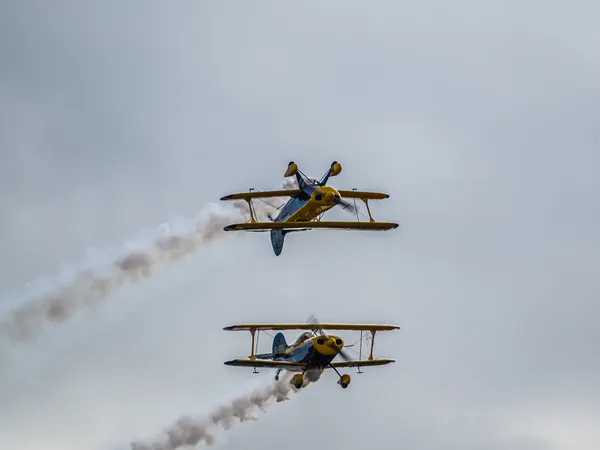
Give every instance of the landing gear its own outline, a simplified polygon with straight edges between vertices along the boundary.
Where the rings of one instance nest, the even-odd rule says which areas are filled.
[[[344,389],[346,389],[350,383],[351,381],[351,376],[348,374],[341,375],[337,369],[332,365],[331,366],[336,373],[337,373],[340,378],[337,383]]]
[[[308,369],[309,368],[305,368],[302,373],[297,373],[294,375],[290,381],[290,384],[294,385],[297,389],[301,389],[303,385],[304,377],[304,375]]]
[[[290,385],[291,384],[298,389],[302,388],[303,382],[303,374],[295,374],[290,381]]]
[[[276,382],[277,381],[279,380],[279,376],[282,370],[283,369],[277,369],[277,371],[275,377]]]
[[[338,380],[338,384],[340,384],[342,388],[346,389],[350,383],[351,382],[351,378],[349,374],[345,374],[341,376],[340,380]]]

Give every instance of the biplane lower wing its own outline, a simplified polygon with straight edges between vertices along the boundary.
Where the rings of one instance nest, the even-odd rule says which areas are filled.
[[[222,329],[226,331],[240,331],[263,330],[281,331],[284,330],[313,330],[315,325],[308,323],[288,323],[270,324],[267,323],[263,324],[241,324],[231,325]],[[319,327],[326,330],[368,331],[390,331],[400,329],[400,326],[389,324],[359,324],[337,323],[319,323]]]
[[[232,194],[224,196],[220,199],[221,201],[234,200],[247,200],[259,198],[286,197],[294,197],[299,195],[303,192],[299,189],[289,189],[285,190],[263,191],[253,191],[249,192]]]
[[[230,366],[245,367],[262,368],[283,369],[292,371],[297,370],[303,370],[307,367],[307,363],[302,363],[286,361],[260,360],[258,359],[236,359],[227,361],[223,364]]]
[[[354,360],[334,362],[330,363],[336,368],[364,367],[380,366],[390,364],[395,362],[395,360],[384,358],[380,359],[366,360]]]
[[[297,222],[249,222],[229,225],[223,228],[226,231],[268,231],[272,230],[323,229],[353,230],[376,231],[385,231],[394,229],[400,226],[396,223],[388,222],[355,222],[321,221],[299,221]]]
[[[263,368],[280,369],[292,371],[300,371],[306,369],[307,364],[294,362],[251,359],[234,359],[236,360],[227,361],[223,364],[230,366],[244,367]],[[331,365],[336,368],[365,367],[370,367],[386,365],[395,362],[395,360],[384,358],[380,359],[366,360],[352,360],[348,361],[332,362]],[[330,368],[330,365],[323,368],[326,369]]]

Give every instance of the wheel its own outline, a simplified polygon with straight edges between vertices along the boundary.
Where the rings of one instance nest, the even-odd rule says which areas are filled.
[[[303,383],[303,378],[302,374],[297,374],[293,376],[293,377],[290,381],[290,383],[296,387],[298,389],[300,389],[302,387]]]
[[[349,374],[344,374],[341,378],[339,383],[343,389],[346,389],[350,383],[351,382],[351,378]]]

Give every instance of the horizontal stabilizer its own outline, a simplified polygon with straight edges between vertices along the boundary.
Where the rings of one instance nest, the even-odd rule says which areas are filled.
[[[398,227],[398,223],[386,222],[348,222],[326,221],[300,221],[298,222],[249,222],[229,225],[223,228],[226,231],[259,231],[280,230],[309,229],[326,229],[370,231],[385,231],[394,229]]]

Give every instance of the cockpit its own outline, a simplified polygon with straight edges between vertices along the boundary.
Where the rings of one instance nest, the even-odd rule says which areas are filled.
[[[295,345],[301,344],[303,342],[311,338],[312,334],[309,332],[304,332],[298,337],[294,344]]]

